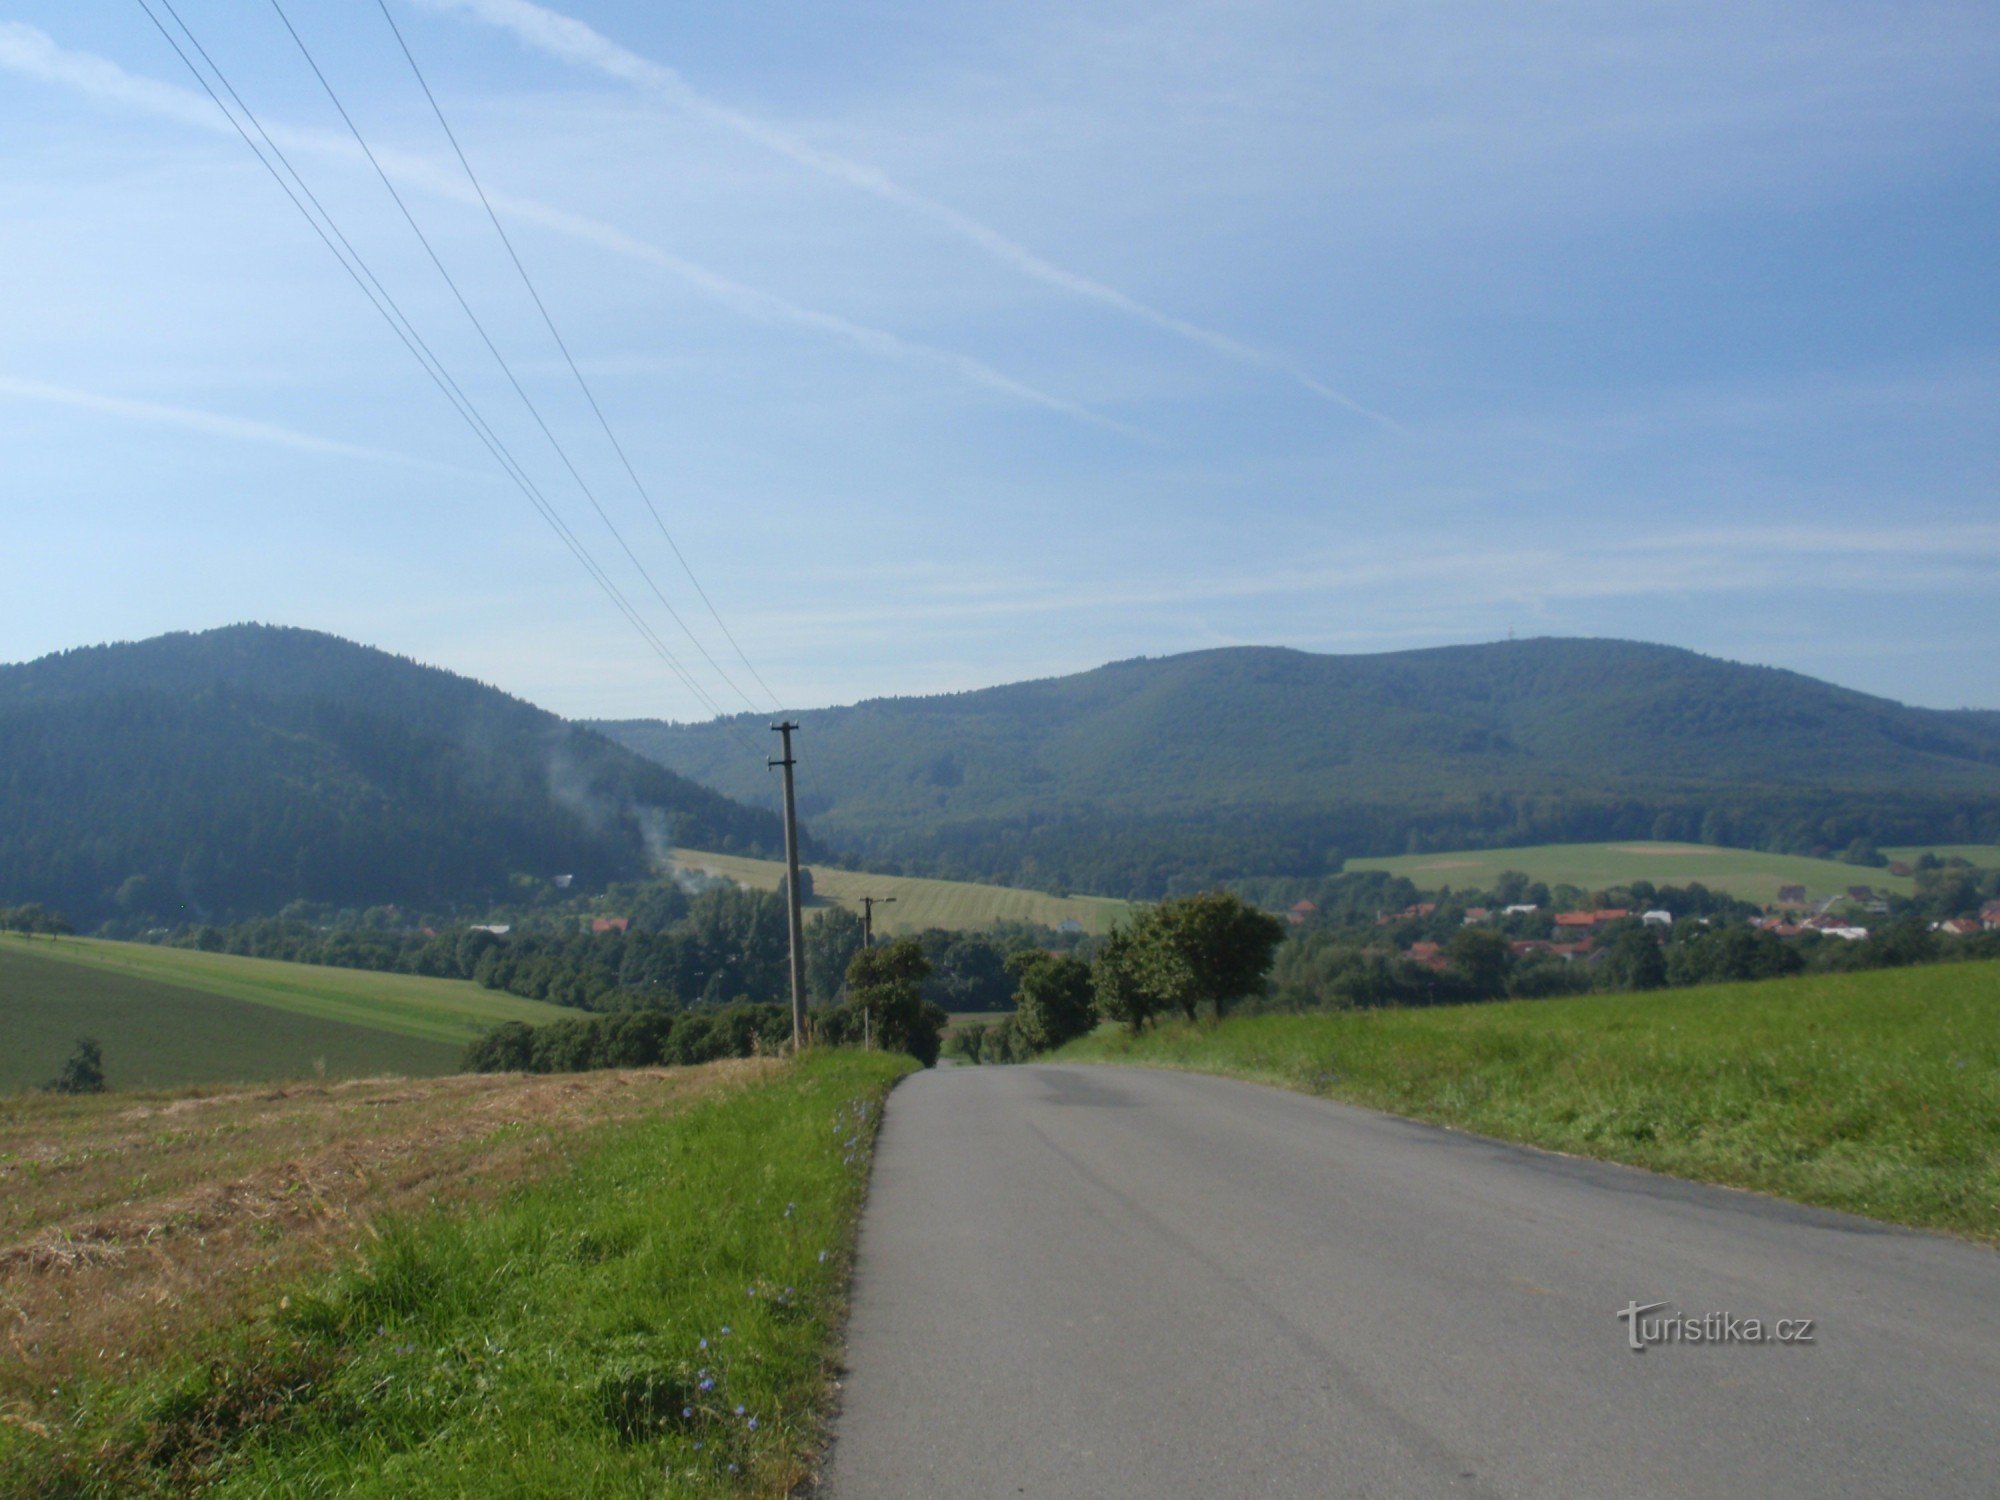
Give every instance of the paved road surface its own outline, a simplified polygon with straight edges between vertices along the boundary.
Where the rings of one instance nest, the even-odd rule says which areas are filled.
[[[912,1078],[891,1097],[863,1228],[844,1399],[826,1485],[836,1500],[944,1500],[948,1497],[1513,1496],[2000,1496],[2000,1254],[1727,1191],[1531,1152],[1239,1082],[1130,1069],[1026,1066],[938,1071]],[[1664,1298],[1684,1312],[1818,1319],[1813,1346],[1666,1346],[1631,1353],[1617,1309]]]

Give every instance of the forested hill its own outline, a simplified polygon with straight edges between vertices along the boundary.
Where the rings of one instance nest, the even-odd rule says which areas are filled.
[[[441,907],[503,895],[512,876],[571,874],[586,885],[643,873],[650,843],[775,852],[782,836],[774,814],[740,805],[532,705],[468,679],[313,631],[249,625],[66,652],[0,670],[0,903],[42,901],[85,923],[111,916],[179,920],[272,912],[291,900]]]
[[[1516,843],[1666,836],[1790,849],[1843,848],[1860,836],[1887,843],[2000,837],[2000,714],[1917,710],[1782,670],[1739,665],[1668,647],[1605,640],[1545,639],[1362,656],[1245,647],[1122,662],[1072,676],[942,696],[880,700],[802,715],[803,810],[822,837],[912,870],[1143,896],[1238,873],[1317,874],[1335,856]],[[729,724],[602,723],[605,733],[679,771],[748,801],[769,797],[757,767],[729,760]]]

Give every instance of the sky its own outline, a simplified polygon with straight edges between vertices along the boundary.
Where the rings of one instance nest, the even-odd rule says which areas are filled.
[[[136,0],[15,0],[0,17],[0,659],[253,619],[323,629],[475,676],[568,715],[677,717],[979,687],[1139,656],[1249,643],[1355,653],[1540,635],[1624,636],[1784,667],[1920,705],[2000,707],[2000,89],[2000,12],[1989,4],[1592,0],[1523,5],[1242,0],[1171,4],[835,0],[667,6],[607,0],[280,0],[174,0],[179,15],[623,606],[616,603],[469,427],[219,112]],[[285,29],[287,17],[492,342],[490,352]],[[400,31],[562,340],[552,337],[397,42]]]

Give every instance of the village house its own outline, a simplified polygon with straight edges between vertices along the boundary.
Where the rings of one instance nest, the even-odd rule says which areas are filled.
[[[1439,943],[1432,941],[1419,941],[1410,946],[1407,956],[1414,962],[1434,971],[1443,971],[1448,965]]]
[[[1530,914],[1540,909],[1536,903],[1517,903],[1503,907],[1503,916],[1513,916]]]
[[[629,929],[630,919],[623,917],[599,917],[592,919],[590,929],[593,935],[601,935],[613,932],[623,934]]]
[[[1952,918],[1932,924],[1933,930],[1949,936],[1963,937],[1976,935],[1983,930],[1983,925],[1980,921],[1970,918]]]
[[[1806,904],[1808,900],[1807,888],[1801,884],[1786,884],[1780,886],[1777,899],[1780,904],[1801,906]]]
[[[2000,930],[2000,899],[1983,904],[1980,913],[1980,918],[1984,926],[1990,930]]]
[[[1466,910],[1464,917],[1464,925],[1473,925],[1487,923],[1492,919],[1492,913],[1490,909],[1482,907],[1471,907]]]
[[[1379,913],[1376,919],[1376,926],[1388,926],[1400,921],[1425,919],[1434,915],[1437,909],[1436,903],[1428,902],[1420,902],[1407,907],[1396,913]]]
[[[1641,920],[1647,927],[1660,927],[1671,928],[1674,921],[1673,914],[1663,909],[1652,909],[1642,913]]]
[[[1292,926],[1304,926],[1318,911],[1316,904],[1309,900],[1302,899],[1294,904],[1286,914],[1286,919]]]
[[[1558,930],[1573,936],[1589,934],[1604,926],[1631,917],[1631,910],[1622,908],[1607,908],[1590,911],[1558,913],[1554,919]]]

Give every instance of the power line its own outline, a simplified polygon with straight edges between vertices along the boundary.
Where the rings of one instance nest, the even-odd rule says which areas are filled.
[[[430,260],[521,401],[604,526],[656,599],[725,683],[755,711],[756,703],[715,663],[616,526],[486,328],[358,126],[278,0],[269,0],[270,4]],[[710,699],[710,705],[719,716],[721,710]]]
[[[169,0],[159,0],[284,168],[281,173],[226,104],[209,80],[145,0],[136,0],[142,11],[366,298],[510,478],[644,640],[713,713],[720,710],[666,648],[527,475],[357,251],[218,66]],[[324,227],[304,201],[308,199],[326,220]],[[298,185],[298,192],[286,179],[287,172]]]
[[[633,485],[708,612],[746,670],[777,708],[783,708],[781,702],[734,637],[677,543],[577,363],[469,161],[399,26],[394,20],[386,0],[376,2],[514,266],[591,409]],[[697,640],[697,647],[720,675],[721,669]]]

